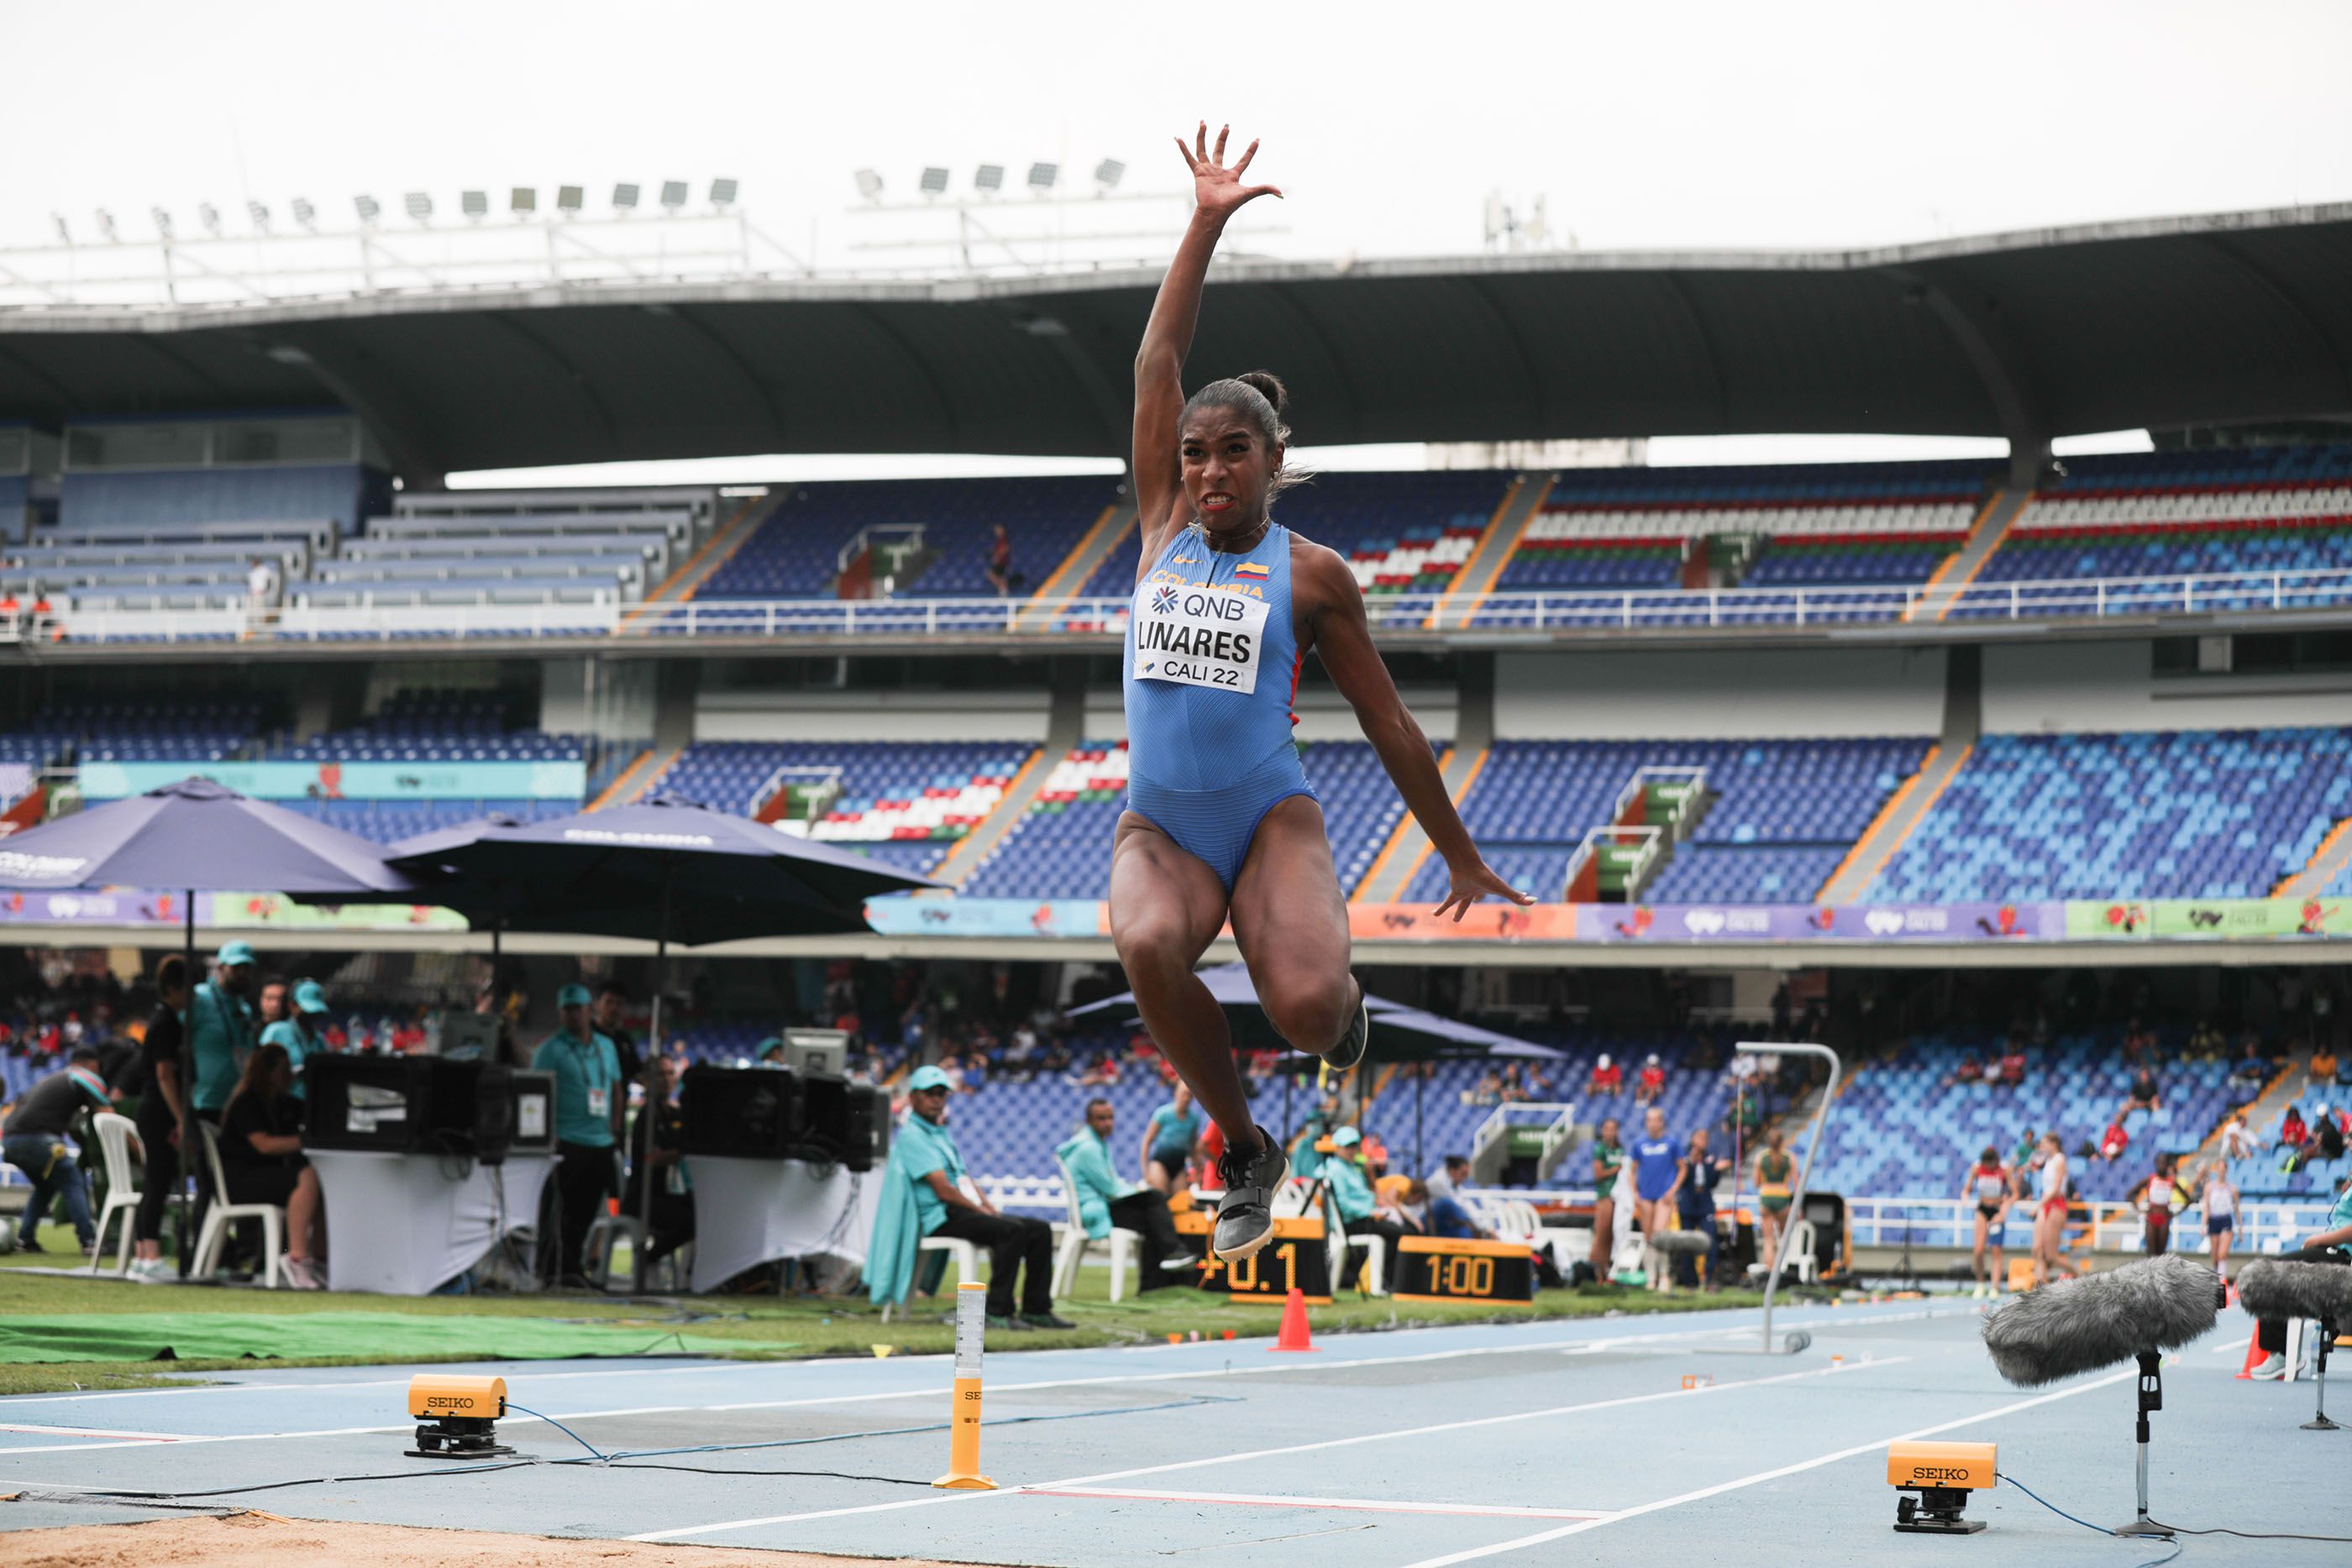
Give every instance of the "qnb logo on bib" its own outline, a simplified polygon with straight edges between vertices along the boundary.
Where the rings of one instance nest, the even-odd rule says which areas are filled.
[[[1269,604],[1265,601],[1224,591],[1149,584],[1138,596],[1139,602],[1133,622],[1133,672],[1136,677],[1248,694],[1255,692]]]

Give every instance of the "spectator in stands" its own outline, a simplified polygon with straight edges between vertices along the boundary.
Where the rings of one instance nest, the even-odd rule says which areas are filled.
[[[1611,1278],[1617,1239],[1621,1229],[1620,1211],[1630,1213],[1632,1195],[1618,1192],[1626,1158],[1617,1119],[1612,1116],[1601,1121],[1593,1144],[1591,1174],[1594,1185],[1593,1236],[1590,1262],[1596,1280],[1604,1283]]]
[[[2326,1223],[2326,1228],[2316,1234],[2305,1237],[2283,1255],[2283,1260],[2343,1264],[2347,1260],[2341,1249],[2352,1247],[2352,1181],[2347,1181],[2338,1191]],[[2257,1342],[2265,1358],[2252,1370],[2252,1377],[2269,1381],[2284,1377],[2287,1371],[2284,1356],[2286,1326],[2284,1319],[2258,1319]]]
[[[1378,1235],[1387,1242],[1384,1264],[1384,1285],[1391,1288],[1401,1257],[1400,1241],[1409,1231],[1394,1218],[1381,1217],[1375,1196],[1355,1157],[1362,1138],[1357,1128],[1341,1124],[1329,1134],[1332,1150],[1316,1173],[1326,1184],[1347,1235]],[[1339,1289],[1352,1288],[1360,1275],[1365,1252],[1350,1248]]]
[[[1115,1111],[1109,1102],[1097,1096],[1087,1103],[1085,1126],[1055,1150],[1075,1185],[1081,1223],[1090,1239],[1104,1240],[1114,1228],[1131,1229],[1140,1234],[1139,1289],[1144,1291],[1192,1283],[1185,1271],[1192,1266],[1176,1234],[1164,1192],[1152,1186],[1125,1183],[1118,1177],[1112,1163],[1109,1140],[1115,1126]]]
[[[2097,1156],[2105,1162],[2112,1163],[2125,1153],[2130,1143],[2130,1137],[2120,1114],[2105,1129],[2097,1151]]]
[[[1588,1098],[1613,1098],[1622,1092],[1622,1070],[1607,1052],[1598,1056],[1588,1080],[1587,1093]]]
[[[1016,1025],[1004,1055],[1004,1062],[1010,1075],[1017,1082],[1027,1082],[1034,1076],[1035,1061],[1039,1049],[1037,1033],[1024,1019]]]
[[[966,1167],[945,1123],[951,1085],[937,1066],[918,1069],[908,1079],[909,1113],[893,1141],[883,1200],[885,1218],[911,1205],[915,1237],[940,1236],[972,1242],[992,1253],[987,1308],[989,1326],[1012,1332],[1035,1328],[1066,1329],[1075,1326],[1052,1312],[1053,1233],[1048,1224],[1032,1218],[1005,1216],[985,1198],[970,1196],[961,1187]],[[876,1255],[882,1254],[883,1220],[877,1220]]]
[[[1200,1134],[1202,1118],[1186,1084],[1177,1082],[1171,1102],[1155,1109],[1147,1122],[1139,1150],[1139,1164],[1145,1183],[1160,1193],[1168,1194],[1183,1186]]]
[[[1718,1245],[1716,1220],[1715,1189],[1730,1165],[1729,1158],[1710,1155],[1708,1129],[1702,1127],[1692,1131],[1675,1189],[1681,1229],[1702,1235],[1707,1245],[1703,1257],[1689,1260],[1695,1277],[1687,1281],[1711,1291],[1719,1287],[1715,1274]],[[1679,1275],[1684,1266],[1679,1260],[1675,1266]]]
[[[2231,1068],[2231,1082],[2243,1085],[2260,1085],[2267,1081],[2272,1071],[2271,1065],[2261,1047],[2259,1037],[2250,1030],[2242,1039],[2239,1057]]]
[[[1962,1084],[1977,1084],[1983,1081],[1983,1070],[1972,1053],[1964,1056],[1956,1068],[1948,1082]]]
[[[1654,1104],[1661,1099],[1664,1092],[1666,1074],[1659,1057],[1652,1052],[1646,1058],[1638,1078],[1634,1092],[1635,1102],[1646,1105]]]
[[[682,1073],[679,1058],[656,1053],[645,1067],[651,1093],[635,1119],[631,1134],[631,1169],[651,1172],[649,1208],[646,1204],[644,1177],[635,1178],[629,1207],[640,1216],[647,1239],[645,1263],[646,1269],[696,1237],[696,1218],[690,1178],[683,1161],[683,1114],[675,1099]]]
[[[2273,1148],[2294,1151],[2301,1150],[2309,1136],[2309,1130],[2298,1105],[2289,1105],[2282,1122],[2279,1136]]]
[[[303,979],[292,988],[292,1005],[288,1016],[264,1026],[259,1043],[277,1045],[287,1052],[294,1076],[293,1095],[299,1099],[307,1099],[306,1084],[302,1075],[305,1058],[325,1051],[324,1031],[329,1002],[323,988],[314,980]]]
[[[625,1018],[630,1001],[626,989],[617,978],[608,978],[599,987],[591,1019],[595,1030],[613,1042],[620,1065],[623,1084],[639,1083],[644,1063],[637,1036],[625,1026]]]
[[[2000,1059],[1998,1082],[2004,1087],[2016,1088],[2022,1086],[2025,1078],[2026,1060],[2021,1046],[2012,1035],[2005,1040],[2003,1056]]]
[[[1682,1174],[1683,1148],[1678,1142],[1667,1134],[1663,1109],[1654,1104],[1645,1112],[1643,1132],[1628,1147],[1634,1167],[1637,1218],[1646,1238],[1654,1238],[1673,1228],[1676,1211],[1674,1202]]]
[[[2118,1122],[2125,1119],[2134,1111],[2154,1112],[2160,1109],[2158,1088],[2153,1071],[2148,1066],[2143,1066],[2134,1074],[2128,1097],[2117,1117]]]
[[[1001,597],[1009,596],[1013,582],[1013,550],[1006,526],[1000,522],[993,525],[992,537],[985,576],[993,591]]]
[[[2246,1120],[2250,1107],[2242,1107],[2232,1112],[2218,1134],[2220,1158],[2225,1161],[2252,1157],[2257,1151],[2257,1145]]]
[[[1450,1239],[1491,1239],[1495,1232],[1477,1224],[1455,1192],[1450,1190],[1441,1194],[1426,1183],[1417,1183],[1414,1189],[1407,1194],[1409,1201],[1426,1204],[1425,1229],[1428,1234]]]
[[[2315,1110],[2307,1157],[2325,1162],[2339,1159],[2345,1155],[2347,1147],[2346,1129],[2339,1114],[2325,1104],[2319,1104]]]
[[[169,1199],[180,1187],[179,1134],[185,1114],[182,1054],[190,995],[189,972],[184,957],[175,953],[163,960],[156,973],[157,1008],[148,1021],[141,1043],[142,1071],[147,1085],[139,1106],[135,1125],[146,1172],[133,1226],[136,1257],[129,1270],[132,1279],[152,1282],[173,1277],[176,1271],[161,1257],[162,1223]]]
[[[294,1070],[283,1047],[260,1044],[249,1057],[222,1116],[219,1144],[227,1201],[236,1205],[271,1205],[287,1209],[285,1277],[296,1289],[321,1290],[325,1281],[315,1262],[325,1249],[325,1218],[317,1175],[302,1153],[303,1106],[292,1095]]]
[[[557,1245],[545,1263],[562,1281],[586,1289],[582,1250],[595,1217],[613,1190],[614,1153],[622,1125],[624,1084],[616,1049],[590,1022],[591,994],[583,984],[565,984],[558,994],[559,1030],[541,1042],[533,1054],[532,1068],[554,1074],[554,1110],[560,1162],[556,1170]]]
[[[2308,1073],[2310,1082],[2322,1084],[2337,1082],[2339,1076],[2338,1056],[2331,1046],[2324,1043],[2318,1047],[2310,1060]]]
[[[110,1109],[110,1101],[94,1048],[73,1051],[66,1067],[37,1081],[20,1097],[0,1125],[0,1157],[24,1173],[33,1185],[18,1227],[17,1246],[26,1251],[37,1250],[37,1227],[60,1199],[82,1252],[92,1251],[96,1234],[89,1209],[86,1178],[67,1141],[73,1125],[88,1113]]]

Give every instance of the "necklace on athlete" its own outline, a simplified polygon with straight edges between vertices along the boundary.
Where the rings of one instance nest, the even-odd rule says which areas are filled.
[[[1251,532],[1245,542],[1240,542],[1238,536],[1230,543],[1222,541],[1218,536],[1213,535],[1197,517],[1189,525],[1206,549],[1220,554],[1246,554],[1261,543],[1270,531],[1272,520],[1270,511]]]

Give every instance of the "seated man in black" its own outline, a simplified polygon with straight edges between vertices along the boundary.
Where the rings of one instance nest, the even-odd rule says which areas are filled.
[[[324,1213],[317,1175],[301,1152],[302,1102],[293,1096],[294,1073],[289,1056],[281,1045],[258,1045],[250,1055],[225,1108],[217,1135],[227,1199],[231,1204],[279,1206],[287,1210],[285,1275],[297,1289],[323,1289],[324,1277],[319,1261],[325,1239]]]
[[[677,1058],[656,1054],[649,1064],[655,1098],[637,1113],[632,1131],[629,1207],[645,1221],[646,1239],[645,1261],[648,1268],[695,1237],[696,1217],[690,1185],[682,1156],[683,1114],[674,1099],[680,1071]],[[648,1171],[651,1188],[650,1211],[646,1210],[645,1197]]]
[[[1112,1164],[1109,1138],[1115,1125],[1115,1110],[1108,1100],[1097,1097],[1087,1103],[1087,1125],[1055,1149],[1075,1187],[1080,1219],[1090,1239],[1106,1239],[1115,1226],[1140,1233],[1139,1290],[1146,1292],[1169,1286],[1190,1286],[1192,1260],[1181,1250],[1164,1193],[1145,1185],[1120,1181]]]

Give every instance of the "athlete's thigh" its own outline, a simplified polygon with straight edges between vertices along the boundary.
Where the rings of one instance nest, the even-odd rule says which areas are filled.
[[[1129,810],[1121,815],[1115,831],[1108,899],[1112,935],[1123,954],[1135,943],[1176,948],[1188,963],[1198,959],[1223,927],[1227,916],[1225,892],[1213,871],[1140,815]]]
[[[1299,795],[1277,802],[1260,821],[1232,894],[1231,917],[1237,944],[1263,996],[1268,970],[1276,967],[1317,976],[1345,970],[1349,963],[1350,943],[1345,898],[1339,890],[1321,808],[1311,797]]]

